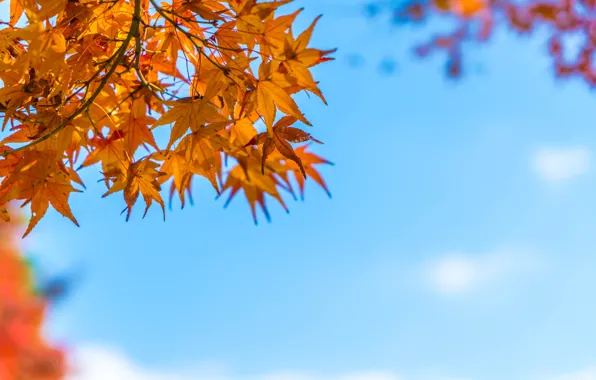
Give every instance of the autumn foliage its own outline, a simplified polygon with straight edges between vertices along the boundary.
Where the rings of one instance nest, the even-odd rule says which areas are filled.
[[[528,1],[496,0],[409,0],[393,8],[393,18],[398,23],[409,23],[420,24],[429,20],[445,20],[452,26],[448,32],[434,35],[424,43],[416,47],[417,52],[421,57],[440,50],[448,55],[446,68],[449,75],[456,77],[462,74],[462,55],[464,45],[471,43],[482,43],[488,41],[499,27],[524,35],[539,31],[545,33],[548,43],[548,52],[552,60],[555,74],[560,77],[579,77],[591,86],[596,86],[596,68],[593,64],[593,58],[596,47],[596,0],[550,0]]]
[[[64,354],[61,350],[49,346],[41,334],[48,300],[37,291],[34,283],[31,267],[20,253],[15,243],[16,237],[16,224],[12,223],[0,223],[0,380],[55,380],[64,378],[65,373]]]
[[[78,170],[91,166],[98,166],[107,188],[104,196],[123,192],[127,220],[140,196],[145,204],[145,213],[154,202],[166,213],[161,191],[162,185],[169,181],[169,197],[178,196],[183,207],[191,199],[193,179],[207,180],[219,195],[229,190],[229,200],[242,191],[249,202],[255,222],[257,206],[267,214],[265,196],[273,197],[286,208],[280,191],[303,191],[305,179],[310,178],[328,190],[316,167],[327,162],[303,146],[295,148],[294,143],[321,142],[303,130],[311,123],[300,110],[294,97],[299,92],[310,93],[326,101],[310,71],[312,67],[330,59],[331,50],[319,50],[308,46],[317,20],[299,34],[292,27],[300,11],[283,12],[291,0],[264,1],[250,0],[175,0],[169,3],[152,0],[10,0],[10,20],[0,25],[0,111],[3,117],[0,151],[0,215],[9,220],[8,201],[19,200],[31,207],[32,216],[26,236],[51,207],[77,224],[69,204],[72,193],[80,192],[83,186]],[[169,141],[158,141],[156,133],[165,128]]]

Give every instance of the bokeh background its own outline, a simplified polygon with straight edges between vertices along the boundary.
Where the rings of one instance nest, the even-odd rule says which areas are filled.
[[[555,80],[540,32],[527,39],[499,31],[488,45],[466,51],[466,73],[459,81],[444,78],[444,56],[418,60],[410,50],[423,36],[420,28],[394,25],[382,15],[367,18],[366,1],[296,0],[292,7],[306,7],[297,24],[303,29],[319,14],[323,14],[311,42],[319,48],[337,48],[336,61],[315,67],[315,76],[330,105],[303,96],[298,103],[314,126],[311,134],[327,143],[314,150],[336,164],[322,169],[334,198],[309,182],[305,201],[289,202],[290,215],[271,201],[272,224],[261,215],[258,227],[253,225],[247,203],[239,197],[226,210],[208,183],[196,183],[193,206],[180,210],[176,201],[164,224],[158,209],[152,209],[144,220],[138,212],[127,224],[118,212],[125,207],[119,195],[100,199],[105,190],[95,169],[81,171],[88,191],[72,196],[72,208],[82,227],[78,228],[52,211],[23,243],[25,251],[34,253],[46,271],[58,273],[76,268],[79,278],[69,297],[50,312],[48,337],[71,348],[75,380],[596,380],[596,180],[593,158],[596,145],[596,95],[581,82]],[[0,14],[6,20],[8,3],[3,2]]]

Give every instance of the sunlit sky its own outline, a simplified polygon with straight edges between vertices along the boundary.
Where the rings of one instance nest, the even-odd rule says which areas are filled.
[[[592,159],[596,143],[596,95],[580,83],[555,81],[541,38],[520,40],[503,32],[487,47],[469,50],[467,77],[457,82],[443,78],[443,56],[419,62],[408,51],[422,36],[410,28],[397,29],[382,20],[367,20],[358,1],[296,0],[295,5],[306,7],[298,23],[302,29],[318,14],[325,14],[315,30],[313,46],[338,49],[335,61],[314,70],[330,106],[301,96],[299,104],[313,125],[312,134],[326,143],[315,150],[336,164],[322,169],[334,197],[330,199],[313,183],[308,183],[305,202],[289,200],[290,215],[270,201],[273,222],[253,225],[247,203],[239,197],[225,210],[207,181],[196,183],[194,206],[180,210],[176,202],[165,223],[157,207],[141,220],[140,205],[128,224],[120,214],[124,204],[121,195],[100,199],[105,189],[96,168],[81,172],[88,191],[70,197],[80,229],[52,210],[25,243],[27,252],[38,257],[47,271],[82,269],[79,287],[50,314],[50,337],[76,350],[77,380],[504,380],[596,380],[596,253],[596,178]]]

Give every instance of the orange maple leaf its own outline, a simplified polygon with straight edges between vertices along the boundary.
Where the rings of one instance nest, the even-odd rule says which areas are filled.
[[[272,220],[266,205],[265,195],[268,194],[280,203],[286,212],[289,210],[277,188],[279,181],[271,174],[262,174],[257,168],[256,159],[252,158],[239,160],[239,164],[232,168],[225,181],[222,187],[222,194],[229,189],[230,193],[228,198],[223,207],[227,207],[240,190],[242,190],[249,204],[251,211],[254,223],[257,224],[257,220],[256,209],[258,205],[266,216],[267,221]]]
[[[290,143],[298,143],[311,140],[320,144],[324,144],[302,130],[290,126],[298,120],[292,116],[286,116],[282,118],[273,126],[271,136],[266,132],[261,133],[252,138],[245,146],[263,144],[262,161],[261,168],[263,175],[265,171],[265,163],[269,155],[275,150],[279,151],[283,156],[295,162],[299,167],[305,178],[307,176],[300,157],[296,155]]]
[[[143,217],[146,215],[153,201],[157,202],[161,206],[164,218],[165,220],[165,206],[160,194],[161,188],[159,178],[165,174],[158,171],[159,163],[147,159],[131,164],[125,173],[118,167],[113,168],[104,174],[108,177],[113,179],[114,183],[111,187],[102,197],[118,192],[123,191],[126,204],[127,215],[126,220],[129,220],[134,205],[139,195],[142,195],[146,205]]]

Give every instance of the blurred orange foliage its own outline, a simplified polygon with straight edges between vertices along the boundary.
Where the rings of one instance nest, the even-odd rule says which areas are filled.
[[[596,86],[596,69],[593,64],[594,54],[596,47],[596,0],[519,1],[500,0],[414,0],[394,8],[394,20],[399,23],[409,22],[420,23],[432,18],[447,18],[454,22],[449,32],[434,35],[424,43],[416,47],[416,52],[422,57],[436,51],[444,51],[448,57],[446,71],[452,78],[462,75],[462,48],[465,43],[481,43],[487,41],[500,26],[520,34],[529,34],[538,30],[545,32],[548,40],[548,51],[554,65],[555,74],[559,77],[579,77],[592,86]],[[570,51],[578,51],[571,58],[564,53]]]
[[[47,308],[47,301],[35,292],[33,280],[33,274],[29,264],[21,254],[15,242],[18,226],[18,220],[10,223],[0,223],[0,380],[51,380],[65,378],[65,360],[63,351],[49,346],[42,334],[42,328]]]

